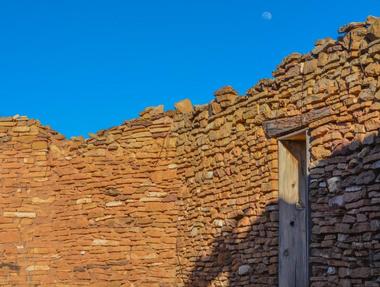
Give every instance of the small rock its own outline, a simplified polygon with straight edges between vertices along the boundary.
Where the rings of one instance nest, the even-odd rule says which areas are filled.
[[[368,101],[374,99],[374,95],[372,91],[369,89],[364,89],[366,90],[362,90],[359,95],[359,98],[363,100],[364,101]]]
[[[327,182],[320,182],[319,185],[320,188],[325,188],[327,186],[326,183]]]
[[[329,266],[327,269],[327,273],[328,275],[332,275],[336,274],[336,268],[334,267]]]
[[[34,212],[4,212],[3,215],[5,217],[10,217],[27,218],[34,218],[36,217],[36,213]]]
[[[105,195],[112,196],[117,196],[121,194],[121,192],[114,188],[109,188],[105,190],[104,193]]]
[[[374,162],[371,167],[373,168],[371,169],[380,169],[380,160],[379,160],[375,162]]]
[[[175,103],[175,108],[176,108],[178,112],[183,113],[191,113],[193,110],[193,106],[190,100],[189,99],[185,99],[179,102]]]
[[[156,115],[161,114],[164,112],[164,106],[162,105],[158,105],[160,106],[153,107],[149,107],[145,108],[143,112],[140,113],[140,116],[143,118],[149,118]]]
[[[371,40],[374,40],[380,38],[380,18],[375,19],[369,28],[368,30]]]
[[[352,30],[360,27],[364,27],[365,25],[365,23],[359,22],[352,22],[348,24],[343,26],[340,28],[339,28],[338,32],[341,33],[346,33]]]
[[[106,205],[108,207],[115,207],[123,205],[123,202],[121,201],[110,201],[112,202],[107,202]]]
[[[251,269],[249,265],[241,265],[238,270],[238,273],[240,276],[245,275],[248,273],[249,273],[250,269]]]
[[[214,175],[213,171],[208,171],[207,173],[206,171],[205,178],[208,179],[212,179]]]
[[[343,196],[341,194],[340,196],[336,196],[330,199],[328,203],[330,207],[343,207],[345,203],[344,200]]]
[[[46,265],[31,265],[26,268],[27,273],[28,272],[37,271],[46,271],[50,269],[50,267]]]
[[[327,39],[320,40],[316,43],[316,47],[312,50],[312,54],[316,55],[323,51],[327,48],[334,45],[337,42],[331,38],[325,38]]]
[[[368,184],[372,182],[376,177],[375,173],[371,170],[370,171],[366,171],[361,173],[356,179],[356,184],[360,185],[363,184]]]
[[[317,69],[318,65],[318,60],[314,59],[306,62],[305,62],[302,70],[302,74],[309,74],[313,72]]]
[[[82,204],[91,203],[92,201],[92,199],[88,197],[84,198],[81,198],[76,200],[76,203],[77,205]]]
[[[234,104],[235,101],[237,96],[237,92],[230,86],[227,86],[220,89],[215,92],[216,101],[222,106],[220,107],[226,107],[231,105]]]
[[[340,185],[340,181],[341,181],[340,177],[332,177],[327,180],[328,188],[331,193],[336,193],[339,189]]]
[[[219,227],[223,227],[224,225],[224,221],[220,219],[215,219],[213,223],[215,227],[216,226]]]

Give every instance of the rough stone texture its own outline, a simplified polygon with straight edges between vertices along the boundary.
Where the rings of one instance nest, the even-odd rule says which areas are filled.
[[[181,286],[277,286],[278,282],[278,164],[276,139],[267,138],[263,129],[264,121],[304,115],[311,111],[329,107],[332,113],[307,124],[310,138],[310,200],[312,228],[310,247],[310,286],[379,286],[380,282],[380,199],[380,169],[376,162],[380,159],[379,112],[378,94],[380,90],[380,40],[375,37],[379,19],[369,18],[372,23],[354,23],[343,28],[341,39],[334,41],[329,39],[318,41],[312,53],[306,55],[294,54],[284,59],[273,74],[275,79],[261,81],[244,96],[237,97],[231,86],[216,91],[216,101],[205,107],[200,107],[190,116],[175,116],[178,170],[186,189],[180,194],[182,209],[178,223],[179,238],[178,243],[179,260],[177,273]]]
[[[176,224],[178,213],[177,195],[180,185],[176,177],[176,170],[172,167],[175,154],[175,140],[170,134],[172,120],[170,115],[163,115],[135,120],[106,131],[102,131],[85,141],[81,139],[68,140],[35,121],[23,118],[0,121],[0,139],[7,138],[0,146],[0,231],[1,262],[0,267],[0,282],[14,286],[80,286],[84,285],[109,286],[176,286],[176,243],[177,231]]]
[[[0,282],[7,286],[148,286],[159,287],[182,286],[278,286],[278,169],[277,140],[266,135],[263,128],[263,121],[290,118],[328,107],[331,113],[306,124],[310,138],[310,185],[309,190],[311,226],[310,247],[310,286],[380,286],[380,141],[380,59],[379,18],[369,17],[365,23],[352,23],[340,29],[341,37],[335,41],[330,38],[318,41],[310,55],[293,54],[284,59],[273,74],[274,79],[261,81],[243,96],[239,96],[231,87],[219,88],[211,104],[192,107],[189,102],[183,102],[175,111],[163,112],[163,106],[145,109],[140,118],[93,135],[87,140],[76,138],[68,140],[34,120],[18,117],[0,118]]]

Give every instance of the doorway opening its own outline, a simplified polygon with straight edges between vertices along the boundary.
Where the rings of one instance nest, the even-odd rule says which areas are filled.
[[[308,151],[308,138],[306,129],[279,138],[279,250],[279,287],[302,287],[309,286],[309,266],[308,262],[309,250],[309,218],[308,189],[308,164],[309,160]]]

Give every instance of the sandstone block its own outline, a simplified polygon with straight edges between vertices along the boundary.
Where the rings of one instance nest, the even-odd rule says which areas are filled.
[[[368,30],[369,34],[372,39],[372,40],[379,39],[380,37],[380,18],[378,18],[373,21]]]
[[[318,67],[318,60],[314,59],[312,60],[304,63],[304,65],[302,71],[302,73],[306,75],[314,72]]]
[[[35,197],[34,196],[31,200],[33,204],[41,204],[50,203],[54,202],[54,197],[49,197],[45,199],[46,198]]]
[[[10,217],[27,218],[34,218],[36,217],[36,213],[34,212],[4,212],[3,215],[5,217]]]
[[[222,108],[223,107],[226,107],[231,105],[234,104],[237,96],[237,92],[230,86],[226,86],[221,88],[214,93],[216,100],[216,102],[220,104]]]
[[[76,204],[78,205],[81,204],[91,203],[92,201],[93,200],[89,197],[85,197],[87,198],[81,198],[76,200]]]
[[[175,108],[181,113],[191,113],[193,110],[193,106],[190,100],[189,99],[185,99],[179,102],[175,103]]]
[[[120,242],[119,241],[103,239],[95,239],[92,241],[92,245],[95,246],[116,246],[120,245]]]
[[[121,201],[110,201],[112,202],[107,202],[106,205],[108,207],[115,207],[123,205],[123,202]]]
[[[39,150],[40,149],[47,149],[48,145],[47,142],[43,141],[37,141],[32,143],[32,148],[35,149]]]
[[[25,132],[29,132],[30,131],[30,127],[28,126],[17,126],[13,128],[14,133],[15,132],[19,132],[21,133]]]
[[[144,111],[140,113],[140,116],[145,119],[154,116],[161,114],[164,112],[164,106],[162,105],[158,105],[160,106],[152,107],[148,107],[144,109]]]
[[[28,272],[37,271],[45,271],[50,270],[50,267],[47,265],[31,265],[26,268],[27,273]]]

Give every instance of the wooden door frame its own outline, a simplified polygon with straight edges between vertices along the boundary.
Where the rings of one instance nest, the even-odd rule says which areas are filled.
[[[279,162],[279,201],[281,194],[281,189],[282,188],[280,181],[281,181],[280,176],[281,172],[280,167],[283,163],[280,163],[281,158],[281,152],[289,153],[289,150],[285,146],[283,141],[303,141],[305,144],[305,180],[304,185],[305,183],[303,194],[304,192],[305,217],[306,217],[304,222],[306,235],[305,236],[305,247],[306,249],[301,253],[305,256],[303,258],[307,265],[307,266],[302,272],[306,272],[305,276],[307,283],[300,283],[300,285],[295,285],[295,287],[306,287],[310,282],[310,263],[309,259],[311,226],[310,215],[309,192],[309,181],[310,145],[310,140],[307,127],[287,134],[277,138],[278,142]],[[280,279],[281,271],[280,269],[282,260],[284,260],[280,252],[281,248],[281,237],[282,233],[280,228],[284,228],[284,226],[280,227],[280,222],[284,222],[280,218],[279,225],[279,268],[278,272],[279,278],[279,287],[286,286],[287,283],[281,283]],[[280,209],[279,205],[279,211],[281,215]],[[302,285],[306,284],[306,286]]]

